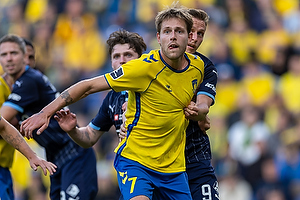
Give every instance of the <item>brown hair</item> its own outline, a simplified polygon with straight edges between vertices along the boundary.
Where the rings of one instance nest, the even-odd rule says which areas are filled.
[[[205,26],[207,26],[208,25],[209,17],[207,13],[203,10],[199,9],[188,9],[188,13],[193,17],[200,20],[205,22]]]
[[[155,24],[157,32],[160,33],[161,29],[161,25],[163,21],[172,18],[176,18],[184,20],[184,21],[186,24],[188,34],[191,30],[193,25],[192,17],[187,11],[187,9],[182,6],[179,6],[178,3],[174,3],[169,7],[168,7],[164,10],[159,12],[155,18]]]
[[[110,56],[112,52],[114,46],[118,44],[129,44],[129,47],[135,51],[140,57],[147,48],[147,46],[144,41],[142,37],[138,34],[133,32],[129,32],[123,29],[121,29],[110,34],[109,39],[108,37],[107,43],[109,48],[109,52]]]
[[[0,46],[2,43],[9,42],[10,42],[18,44],[18,45],[23,53],[24,55],[26,51],[26,46],[24,40],[20,37],[16,35],[12,34],[8,34],[4,36],[0,39]]]

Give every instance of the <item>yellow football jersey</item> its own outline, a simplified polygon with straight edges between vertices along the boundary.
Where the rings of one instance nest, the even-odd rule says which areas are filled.
[[[0,108],[2,105],[6,100],[11,92],[9,87],[8,85],[2,76],[0,76]]]
[[[185,171],[185,158],[184,153],[186,137],[185,131],[189,121],[185,118],[183,109],[189,104],[199,84],[202,82],[204,73],[204,65],[202,60],[195,55],[187,54],[185,56],[189,63],[184,70],[176,70],[170,67],[162,58],[159,50],[154,50],[147,54],[142,55],[139,59],[130,61],[111,73],[105,74],[106,80],[113,90],[118,91],[128,90],[129,94],[126,116],[126,126],[129,133],[126,139],[123,140],[115,150],[115,152],[129,159],[136,161],[145,166],[156,171],[166,173],[171,173]]]
[[[12,166],[14,155],[15,149],[3,139],[0,139],[0,166],[5,168],[9,168]],[[0,78],[0,108],[2,105],[8,97],[11,92],[9,87],[1,75]]]

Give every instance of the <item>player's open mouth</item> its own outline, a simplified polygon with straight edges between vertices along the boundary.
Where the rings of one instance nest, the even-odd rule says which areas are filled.
[[[170,46],[169,44],[169,49],[172,49],[180,47],[179,46],[175,44],[171,44]]]
[[[196,47],[194,45],[188,44],[189,49],[190,48],[194,48],[193,49]]]

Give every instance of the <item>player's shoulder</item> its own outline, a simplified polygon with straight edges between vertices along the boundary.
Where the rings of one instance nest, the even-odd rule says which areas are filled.
[[[134,71],[134,73],[147,73],[150,71],[154,71],[158,68],[161,67],[161,63],[160,61],[161,59],[159,54],[159,50],[153,50],[148,53],[143,54],[140,58],[128,61],[126,64],[122,65],[123,68],[125,68],[125,71]]]
[[[200,67],[198,66],[203,66],[204,68],[204,62],[200,56],[192,54],[186,52],[185,55],[190,61],[191,66],[196,66]]]
[[[205,67],[211,65],[215,66],[214,65],[213,62],[207,57],[201,53],[197,52],[196,51],[195,55],[198,56],[203,60]]]
[[[43,78],[43,74],[39,71],[35,69],[31,68],[28,66],[27,65],[25,71],[21,77],[23,78],[21,79],[26,79],[34,81],[35,80],[40,79],[38,78]]]
[[[144,64],[148,64],[146,63],[150,64],[159,63],[157,62],[161,60],[160,54],[158,49],[156,50],[152,50],[149,52],[142,55],[138,60],[144,63]]]
[[[29,91],[32,87],[36,87],[38,85],[44,84],[45,82],[45,78],[43,74],[39,71],[31,68],[28,66],[26,66],[26,69],[24,73],[16,80],[14,84],[13,91],[18,88],[22,88],[24,91],[25,89]]]

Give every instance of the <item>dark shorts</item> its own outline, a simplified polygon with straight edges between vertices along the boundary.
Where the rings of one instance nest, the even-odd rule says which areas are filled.
[[[50,196],[51,200],[59,200],[78,199],[91,200],[95,199],[98,191],[97,177],[96,164],[96,159],[94,151],[91,147],[81,152],[81,154],[65,163],[54,175],[50,176],[51,185],[50,188]]]
[[[11,174],[8,168],[4,168],[0,167],[0,199],[3,200],[13,200],[14,198],[13,188],[13,184]]]
[[[189,178],[189,185],[193,200],[201,200],[206,199],[215,200],[219,200],[218,183],[213,167],[211,165],[211,161],[209,160],[204,160],[197,163],[193,163],[192,165],[188,165],[187,169],[187,173]]]

